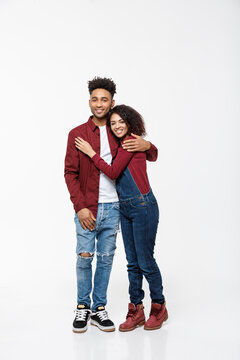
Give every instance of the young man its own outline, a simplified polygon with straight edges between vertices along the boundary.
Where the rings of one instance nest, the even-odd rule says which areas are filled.
[[[115,103],[113,99],[116,89],[116,85],[111,79],[103,78],[95,78],[87,83],[90,95],[89,104],[92,114],[87,122],[71,130],[69,134],[65,163],[65,178],[75,210],[75,218],[77,237],[77,262],[76,266],[77,278],[77,301],[76,316],[73,323],[73,331],[79,333],[86,332],[89,318],[91,317],[91,324],[104,331],[114,331],[115,327],[113,322],[109,319],[105,306],[107,302],[107,290],[116,244],[116,237],[119,225],[119,202],[114,182],[96,168],[90,158],[75,148],[75,138],[80,137],[89,142],[95,151],[110,165],[117,152],[118,143],[106,125],[108,113]],[[147,159],[154,162],[157,157],[157,149],[149,142],[136,135],[136,140],[126,140],[125,148],[129,151],[147,151]],[[92,262],[96,247],[97,260],[94,277],[94,284],[92,292]],[[92,307],[90,297],[92,293]]]

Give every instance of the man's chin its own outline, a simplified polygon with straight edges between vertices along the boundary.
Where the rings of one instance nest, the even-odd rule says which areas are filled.
[[[98,114],[94,113],[93,116],[94,114],[95,118],[99,119],[97,120],[106,119],[107,115],[108,114]]]

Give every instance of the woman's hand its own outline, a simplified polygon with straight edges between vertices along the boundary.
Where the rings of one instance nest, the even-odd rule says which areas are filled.
[[[75,145],[77,149],[78,149],[87,155],[91,158],[97,153],[93,150],[93,149],[91,145],[86,141],[79,137],[78,137],[76,138],[75,139]]]

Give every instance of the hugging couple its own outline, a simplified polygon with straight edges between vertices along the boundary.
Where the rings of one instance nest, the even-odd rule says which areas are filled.
[[[112,79],[96,77],[87,83],[90,95],[89,104],[92,114],[87,122],[71,130],[69,134],[65,162],[65,180],[74,206],[77,241],[76,251],[77,255],[76,269],[77,279],[77,304],[73,326],[73,332],[82,333],[87,330],[89,319],[91,324],[97,326],[100,330],[108,332],[116,330],[114,324],[110,319],[105,308],[107,301],[107,291],[116,245],[116,238],[120,221],[127,262],[130,301],[126,319],[119,327],[120,331],[132,331],[138,326],[144,325],[144,330],[155,330],[160,328],[168,316],[163,293],[161,273],[154,257],[154,249],[159,219],[159,211],[157,202],[149,184],[146,168],[146,161],[157,161],[157,147],[142,138],[145,134],[144,122],[140,114],[130,106],[122,105],[115,106],[114,95],[116,91],[116,86]],[[149,319],[145,319],[143,302],[144,294],[142,287],[143,275],[149,284],[151,302],[151,309]],[[92,263],[95,252],[97,258],[92,290]]]

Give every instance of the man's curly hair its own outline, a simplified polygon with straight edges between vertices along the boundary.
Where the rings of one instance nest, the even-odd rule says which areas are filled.
[[[136,110],[129,106],[125,105],[118,105],[111,109],[108,119],[108,126],[110,126],[110,119],[111,115],[115,113],[117,114],[124,120],[128,127],[128,134],[129,136],[132,132],[133,133],[140,136],[145,136],[146,132],[143,118],[142,117]]]
[[[115,92],[116,94],[116,85],[113,80],[109,78],[105,78],[95,77],[93,80],[89,81],[88,82],[88,87],[90,95],[96,89],[104,89],[110,92],[113,99]]]

